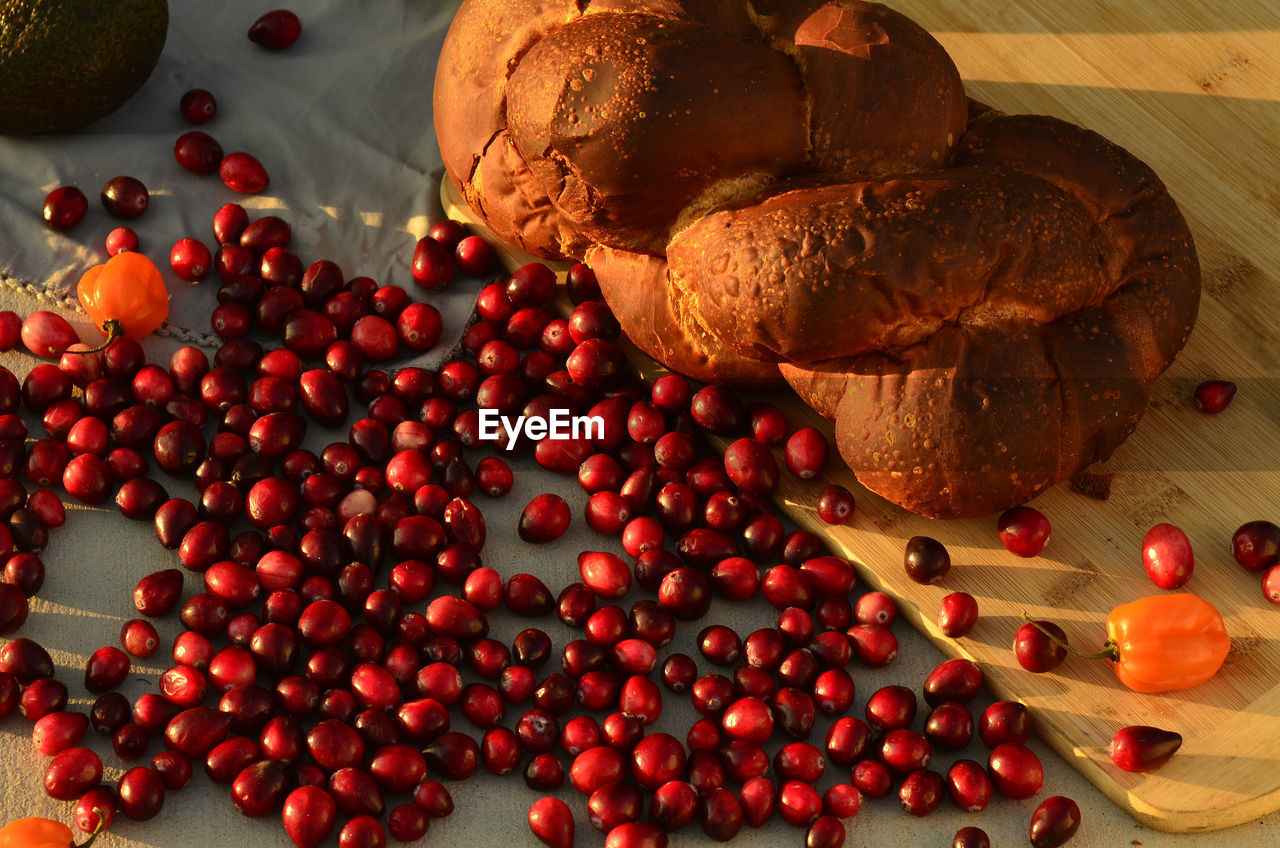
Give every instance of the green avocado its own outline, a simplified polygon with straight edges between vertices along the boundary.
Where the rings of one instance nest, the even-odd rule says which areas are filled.
[[[124,103],[149,77],[164,46],[168,24],[167,0],[0,0],[0,134],[20,135],[71,130],[108,115]]]

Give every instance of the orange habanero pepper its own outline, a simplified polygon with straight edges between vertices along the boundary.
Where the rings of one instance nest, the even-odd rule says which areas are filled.
[[[1222,616],[1211,603],[1193,594],[1180,593],[1145,597],[1116,607],[1108,616],[1106,623],[1108,638],[1107,643],[1117,676],[1126,687],[1138,692],[1149,693],[1186,689],[1200,684],[1214,676],[1225,660],[1231,645]]]
[[[1028,617],[1024,618],[1073,655],[1086,659],[1109,658],[1120,682],[1135,692],[1154,693],[1191,688],[1212,678],[1222,665],[1230,649],[1230,639],[1220,612],[1206,600],[1190,593],[1150,595],[1115,607],[1106,618],[1107,640],[1102,651],[1092,654],[1081,653],[1042,628]]]
[[[114,256],[105,263],[90,268],[81,278],[77,287],[77,296],[85,311],[107,338],[104,348],[121,335],[136,340],[149,335],[163,323],[169,312],[168,293],[160,272],[153,262],[140,253],[125,251]]]
[[[76,848],[71,828],[60,822],[40,817],[29,817],[13,821],[0,829],[0,848]],[[80,848],[88,848],[97,836],[96,830]]]

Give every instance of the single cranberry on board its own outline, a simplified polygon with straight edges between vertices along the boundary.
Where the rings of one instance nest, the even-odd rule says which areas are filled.
[[[1182,587],[1191,579],[1194,566],[1194,557],[1191,544],[1185,532],[1170,523],[1160,523],[1150,528],[1145,535],[1142,544],[1143,565],[1152,582],[1161,588],[1171,590]]]
[[[942,581],[950,570],[951,562],[949,553],[943,544],[930,537],[916,536],[907,541],[904,556],[904,564],[908,577],[915,582],[922,584],[935,584]]]
[[[846,523],[852,516],[855,510],[855,500],[853,495],[847,488],[837,485],[832,485],[823,490],[817,502],[817,512],[823,522],[830,525],[841,525]]]
[[[1232,535],[1232,555],[1239,565],[1247,570],[1254,571],[1272,567],[1280,562],[1280,526],[1268,520],[1254,520],[1241,525]]]
[[[937,622],[941,632],[950,638],[960,638],[968,634],[976,624],[979,615],[978,602],[970,593],[954,592],[945,596],[940,604]]]
[[[1017,506],[1002,513],[997,522],[997,531],[1001,542],[1007,550],[1021,557],[1033,557],[1039,555],[1049,540],[1051,532],[1049,519],[1036,509],[1026,506]]]
[[[1199,384],[1193,392],[1193,404],[1199,411],[1210,414],[1219,413],[1229,405],[1237,392],[1237,385],[1231,381],[1219,380],[1208,380]]]
[[[1068,651],[1066,634],[1059,626],[1051,622],[1043,621],[1027,621],[1016,631],[1013,646],[1014,653],[1019,663],[1024,669],[1037,673],[1047,672],[1061,664],[1065,659]]]
[[[1144,772],[1152,770],[1169,761],[1182,744],[1182,736],[1178,733],[1151,726],[1136,725],[1122,728],[1113,737],[1109,750],[1112,761],[1121,769],[1131,772]]]

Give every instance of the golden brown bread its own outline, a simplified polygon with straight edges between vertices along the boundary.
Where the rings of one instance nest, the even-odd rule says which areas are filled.
[[[503,2],[465,3],[450,34],[437,83],[437,130],[451,178],[502,236],[540,255],[586,256],[624,329],[637,345],[674,369],[710,382],[761,382],[782,374],[804,400],[835,423],[840,453],[866,486],[912,511],[945,518],[988,514],[1022,502],[1112,452],[1134,429],[1145,407],[1150,384],[1178,354],[1195,322],[1200,273],[1189,231],[1162,183],[1145,164],[1099,135],[1048,117],[1003,115],[967,101],[954,67],[938,43],[907,18],[882,6],[849,0],[798,0]]]

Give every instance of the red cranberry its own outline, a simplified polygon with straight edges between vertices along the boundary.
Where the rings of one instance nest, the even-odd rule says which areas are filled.
[[[1236,394],[1237,386],[1233,382],[1221,380],[1210,380],[1200,383],[1196,388],[1193,395],[1193,402],[1195,407],[1202,412],[1212,414],[1220,412],[1228,406]]]
[[[672,654],[663,662],[661,673],[663,685],[670,691],[679,693],[689,691],[697,677],[697,669],[696,664],[689,656],[682,654]]]
[[[703,795],[701,803],[700,815],[703,831],[714,840],[723,842],[731,840],[739,831],[744,821],[744,815],[742,807],[737,798],[731,791],[723,787],[718,787]]]
[[[62,186],[52,190],[45,198],[42,213],[45,222],[53,229],[62,230],[69,229],[81,221],[88,210],[88,201],[82,191],[74,186]]]
[[[1003,743],[995,747],[991,752],[988,759],[988,769],[994,786],[1003,795],[1010,798],[1019,799],[1029,798],[1037,793],[1043,785],[1043,768],[1037,756],[1029,749],[1019,744]]]
[[[796,827],[808,827],[821,815],[822,801],[817,790],[810,784],[796,780],[789,780],[781,785],[778,795],[778,810],[784,821]]]
[[[846,634],[854,651],[862,662],[871,667],[876,668],[885,667],[897,657],[898,640],[887,627],[871,624],[858,624],[848,629]]]
[[[699,390],[693,397],[690,406],[691,414],[698,426],[717,435],[728,436],[741,429],[744,423],[745,413],[740,403],[733,394],[723,387],[712,385]]]
[[[548,796],[539,799],[529,808],[528,821],[530,829],[537,838],[552,848],[573,848],[575,830],[573,814],[567,804],[558,798]]]
[[[567,529],[571,520],[571,514],[568,504],[556,494],[543,494],[535,497],[525,508],[519,520],[518,533],[525,542],[544,543],[558,539]]]
[[[1182,744],[1182,736],[1175,732],[1149,726],[1127,726],[1116,732],[1112,740],[1109,751],[1112,761],[1121,769],[1131,772],[1146,772],[1159,767],[1169,760]]]
[[[978,727],[979,736],[987,747],[992,748],[1004,743],[1023,744],[1030,738],[1031,726],[1029,711],[1023,704],[1014,701],[1002,700],[993,703],[985,709],[979,720]]]
[[[731,443],[725,450],[725,469],[733,483],[743,491],[752,494],[764,496],[770,495],[778,486],[778,471],[776,462],[768,448],[752,439],[743,438]]]
[[[858,762],[854,767],[851,773],[851,782],[863,795],[873,798],[886,797],[892,785],[892,776],[887,766],[877,760],[865,759]]]
[[[175,142],[173,150],[175,159],[182,168],[195,174],[204,175],[217,171],[223,157],[223,151],[218,141],[212,136],[204,132],[194,130],[182,134]],[[130,249],[137,250],[136,244]]]
[[[98,693],[116,688],[124,681],[130,671],[131,663],[128,655],[119,648],[105,646],[96,650],[90,657],[85,668],[85,687],[91,692]]]
[[[678,619],[688,621],[698,619],[707,613],[711,603],[711,587],[706,577],[694,569],[682,566],[675,569],[662,578],[658,591],[658,602]]]
[[[428,235],[417,242],[413,255],[411,269],[414,281],[421,287],[431,290],[440,290],[447,287],[454,275],[453,251],[446,245]]]
[[[842,848],[846,837],[845,826],[839,817],[832,815],[823,815],[816,819],[810,826],[806,835],[806,848]]]
[[[650,809],[649,820],[668,833],[681,829],[692,822],[697,813],[699,797],[693,786],[686,781],[673,779],[657,787],[653,792]]]
[[[968,703],[977,695],[983,680],[982,672],[975,662],[963,658],[953,658],[944,661],[934,668],[926,678],[923,689],[926,702],[931,706],[935,706],[945,701]]]
[[[844,486],[832,485],[823,490],[817,502],[817,512],[822,521],[831,525],[841,525],[846,523],[853,515],[855,508],[854,496]]]
[[[742,643],[740,637],[730,628],[723,625],[712,625],[703,629],[698,635],[698,641],[699,649],[703,656],[712,662],[721,665],[731,665],[736,662],[741,652]]]
[[[798,429],[787,440],[785,455],[788,469],[803,481],[816,477],[827,465],[827,441],[817,429],[810,427]]]
[[[763,776],[756,776],[745,781],[740,790],[739,800],[743,810],[744,820],[750,827],[757,828],[764,826],[772,816],[777,804],[777,788],[773,781]]]
[[[871,737],[870,727],[862,719],[845,716],[836,720],[828,731],[825,742],[826,755],[835,764],[848,767],[864,758],[868,750]]]
[[[970,711],[962,704],[951,702],[944,702],[935,707],[926,719],[925,728],[925,735],[933,745],[950,750],[958,750],[966,746],[972,738],[973,730],[973,720]]]
[[[775,719],[775,725],[790,737],[799,739],[807,738],[814,725],[816,714],[814,703],[807,693],[792,687],[783,687],[776,692],[771,701]]]
[[[973,826],[966,826],[957,831],[954,837],[952,848],[990,848],[990,841],[988,835],[980,828]]]
[[[993,786],[987,772],[978,762],[968,759],[962,759],[955,762],[947,772],[946,785],[948,797],[957,808],[966,812],[979,812],[986,808],[992,796]]]
[[[185,120],[192,124],[203,124],[213,119],[217,112],[217,102],[213,94],[207,90],[199,88],[189,90],[182,95],[179,102],[179,109]]]
[[[589,795],[597,789],[622,782],[627,769],[624,754],[617,749],[606,746],[597,746],[588,749],[576,756],[570,769],[570,781],[574,788],[585,795]]]
[[[333,796],[322,787],[311,785],[302,785],[289,792],[283,803],[282,817],[286,832],[298,848],[316,848],[326,840],[332,831],[337,815],[337,807]]]
[[[1033,557],[1039,555],[1049,540],[1051,528],[1048,518],[1032,507],[1020,506],[1007,510],[1001,514],[997,523],[997,530],[1001,543],[1011,552],[1021,557]]]
[[[246,152],[238,151],[226,155],[222,160],[219,167],[219,174],[227,187],[239,193],[252,194],[265,190],[269,184],[269,175],[257,158]]]
[[[1151,581],[1161,588],[1170,590],[1179,588],[1186,584],[1192,576],[1194,559],[1191,544],[1184,531],[1172,524],[1160,523],[1149,529],[1145,535],[1142,544],[1142,555],[1144,567]]]
[[[915,816],[922,817],[932,813],[940,805],[945,789],[943,778],[936,772],[926,769],[921,769],[908,774],[899,790],[899,797],[903,809]]]
[[[904,563],[908,577],[915,582],[923,584],[938,583],[945,577],[951,566],[950,556],[945,547],[938,541],[929,537],[915,536],[908,541],[905,552]]]
[[[248,38],[255,43],[270,50],[279,50],[290,46],[300,37],[302,29],[301,21],[294,12],[284,9],[277,9],[261,16],[253,23],[248,31]]]
[[[622,559],[613,554],[604,552],[584,552],[578,556],[579,572],[583,582],[598,596],[608,599],[615,599],[624,596],[630,588],[632,578],[631,571]]]
[[[1057,624],[1042,620],[1024,623],[1016,632],[1013,647],[1015,655],[1019,663],[1024,669],[1037,673],[1047,672],[1058,666],[1065,660],[1067,653],[1067,638],[1065,633]]]
[[[135,178],[126,176],[118,176],[108,181],[101,190],[100,199],[107,212],[114,217],[122,219],[131,219],[139,217],[146,209],[149,203],[149,193],[143,183]]]
[[[945,596],[940,605],[938,616],[938,625],[943,634],[951,638],[960,638],[968,634],[976,623],[979,613],[977,601],[972,595],[964,592],[954,592]]]
[[[880,688],[871,695],[865,708],[866,720],[873,729],[880,731],[909,727],[913,721],[917,710],[917,703],[915,693],[905,687],[893,685]]]
[[[453,800],[447,789],[438,781],[429,779],[423,781],[414,792],[413,797],[414,803],[427,811],[432,818],[441,818],[449,816],[453,812],[454,806]]]
[[[68,321],[59,314],[45,310],[37,310],[26,317],[21,324],[20,336],[22,343],[29,351],[38,356],[51,357],[60,356],[61,352],[79,342],[79,337]],[[15,407],[11,404],[4,411],[13,412]]]
[[[1234,533],[1232,539],[1232,555],[1243,568],[1252,571],[1268,568],[1280,562],[1280,526],[1265,520],[1254,520],[1241,525]]]
[[[1030,824],[1029,835],[1033,848],[1057,848],[1070,840],[1078,830],[1081,818],[1079,807],[1074,801],[1063,796],[1053,796],[1042,802],[1033,813]]]

